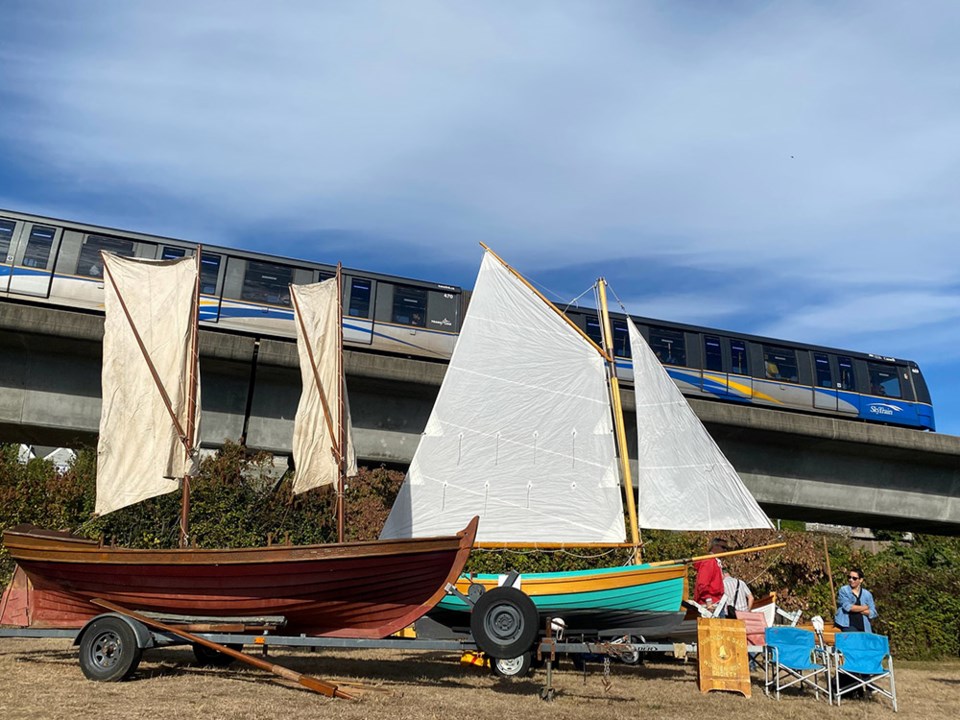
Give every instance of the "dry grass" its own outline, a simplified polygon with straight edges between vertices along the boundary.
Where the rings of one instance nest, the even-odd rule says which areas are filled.
[[[920,718],[955,718],[960,704],[960,661],[942,664],[898,664],[897,677],[901,712],[895,717],[888,703],[877,700],[854,701],[832,708],[808,695],[790,695],[778,702],[763,695],[762,680],[754,683],[752,700],[719,691],[703,695],[697,690],[695,664],[672,660],[656,661],[639,668],[613,664],[607,689],[600,666],[593,666],[586,678],[566,664],[555,675],[556,700],[548,703],[538,699],[545,675],[541,670],[528,680],[499,681],[480,668],[462,667],[454,655],[426,652],[325,650],[319,653],[284,651],[273,656],[278,663],[329,681],[377,686],[358,703],[329,699],[273,681],[267,674],[235,665],[225,670],[195,667],[190,649],[174,648],[147,652],[134,680],[122,683],[92,683],[81,675],[75,649],[65,640],[0,639],[0,716],[5,720],[45,720],[105,717],[115,720],[148,716],[170,719],[224,720],[242,717],[284,720],[318,718],[388,718],[392,720],[471,718],[577,720],[649,717],[668,718],[749,716],[753,720],[883,717]]]

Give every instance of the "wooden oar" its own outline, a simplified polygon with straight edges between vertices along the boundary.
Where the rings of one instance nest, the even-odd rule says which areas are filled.
[[[714,558],[720,558],[739,555],[748,553],[782,548],[786,546],[785,542],[753,547],[713,554],[703,555],[685,559],[669,560],[650,563],[651,566],[661,566],[675,564],[688,564],[702,560]]]
[[[109,601],[97,598],[90,601],[94,604],[135,619],[145,625],[169,632],[193,643],[199,644],[257,668],[271,673],[328,697],[335,697],[357,701],[357,697],[321,680],[263,660],[206,639],[118,605]]]

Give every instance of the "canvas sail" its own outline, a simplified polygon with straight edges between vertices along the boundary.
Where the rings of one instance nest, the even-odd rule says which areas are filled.
[[[296,316],[297,343],[302,379],[302,392],[295,418],[292,450],[296,469],[293,487],[293,493],[301,493],[314,488],[337,483],[338,465],[333,449],[339,447],[338,406],[342,392],[345,402],[344,421],[347,431],[347,476],[357,474],[345,384],[339,368],[339,331],[341,319],[338,297],[338,280],[334,278],[319,283],[291,286]]]
[[[627,321],[633,361],[638,440],[638,523],[642,528],[677,530],[720,530],[773,527],[771,523],[641,335],[629,317]]]
[[[179,479],[193,471],[193,460],[181,438],[187,432],[191,377],[196,383],[195,438],[199,431],[199,374],[194,349],[195,297],[198,267],[195,258],[161,261],[126,258],[104,253],[105,313],[102,378],[102,405],[98,445],[96,513],[102,515],[146,499],[179,489]],[[169,399],[169,410],[164,395]]]
[[[434,407],[381,538],[417,537],[446,534],[476,515],[481,517],[477,541],[513,543],[558,542],[624,542],[625,529],[604,358],[590,343],[489,252],[484,257],[466,318]]]

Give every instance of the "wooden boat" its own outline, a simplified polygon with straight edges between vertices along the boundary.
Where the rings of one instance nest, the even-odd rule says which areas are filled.
[[[246,549],[208,549],[143,550],[107,547],[95,541],[21,525],[3,533],[3,542],[29,582],[14,583],[0,602],[0,624],[39,627],[79,627],[103,611],[89,600],[104,599],[125,607],[164,614],[221,617],[282,616],[286,621],[284,631],[314,635],[369,638],[383,638],[415,622],[444,596],[444,586],[458,577],[466,562],[478,527],[476,519],[454,537],[299,546],[279,545]]]
[[[474,514],[483,519],[477,540],[480,547],[638,546],[638,527],[673,529],[725,529],[772,526],[631,322],[627,322],[634,360],[638,433],[639,514],[636,510],[612,355],[604,351],[496,255],[487,249],[457,344],[420,443],[381,538],[415,537],[449,530]],[[561,616],[570,632],[629,628],[645,636],[662,636],[683,619],[687,567],[679,562],[655,567],[640,563],[596,570],[522,574],[520,585],[542,615]],[[430,616],[452,625],[464,625],[467,606],[461,599],[447,597]],[[499,578],[481,575],[458,580],[458,589],[465,593],[472,582],[494,588]],[[604,284],[601,279],[599,304],[610,348]],[[623,499],[626,503],[631,543],[626,543]]]
[[[90,601],[101,599],[129,609],[166,614],[220,617],[283,616],[285,631],[339,637],[382,638],[412,623],[434,606],[464,568],[476,534],[477,518],[472,518],[455,532],[427,538],[301,546],[277,545],[248,549],[210,549],[144,550],[112,547],[68,534],[21,526],[4,532],[2,541],[19,568],[0,605],[0,624],[76,628],[103,611]],[[199,381],[196,324],[199,260],[143,261],[104,254],[106,297],[103,388],[104,403],[98,452],[97,511],[102,514],[183,487],[182,544],[187,545],[189,480],[194,462],[199,412]],[[294,449],[298,456],[294,492],[336,482],[341,500],[343,478],[352,464],[342,369],[339,274],[337,278],[308,286],[292,286],[304,387],[296,421]]]

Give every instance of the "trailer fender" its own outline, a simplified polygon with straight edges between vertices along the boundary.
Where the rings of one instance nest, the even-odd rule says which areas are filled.
[[[118,618],[127,624],[133,631],[137,639],[137,643],[139,648],[143,649],[155,647],[156,645],[153,633],[144,625],[138,621],[119,613],[111,612],[98,615],[87,622],[74,639],[73,645],[79,646],[82,641],[83,637],[93,623],[101,619],[108,617]]]

